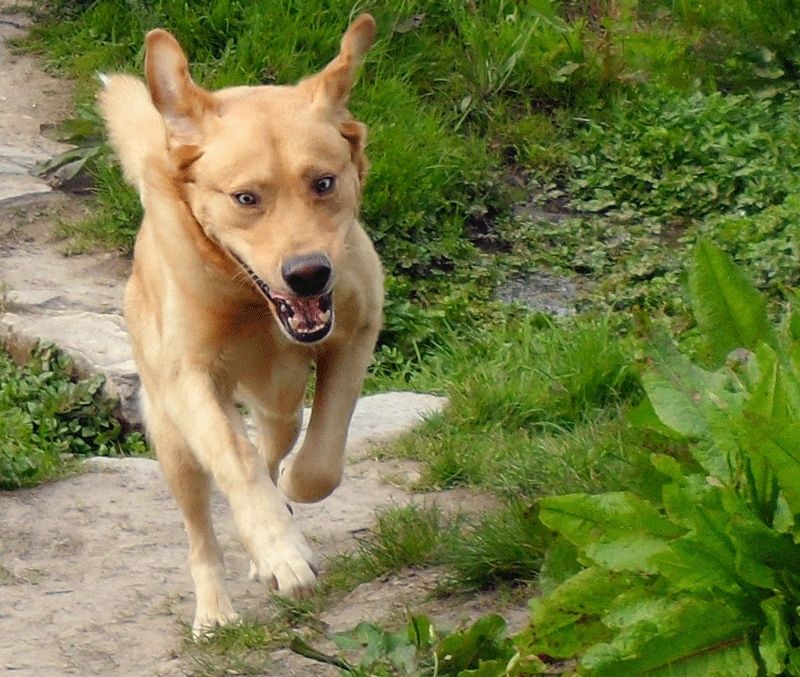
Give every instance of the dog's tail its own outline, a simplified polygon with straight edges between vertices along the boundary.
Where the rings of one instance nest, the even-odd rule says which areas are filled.
[[[165,130],[162,118],[152,103],[148,89],[140,79],[129,75],[111,75],[99,74],[98,78],[103,86],[98,96],[99,107],[105,122],[110,142],[118,157],[126,180],[141,193],[143,188],[143,180],[147,158],[155,153],[166,152],[166,141]]]

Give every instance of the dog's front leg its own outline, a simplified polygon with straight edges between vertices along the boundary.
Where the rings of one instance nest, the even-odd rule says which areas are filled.
[[[223,397],[207,370],[194,366],[180,366],[166,388],[164,407],[202,467],[212,476],[229,501],[239,533],[261,580],[273,581],[281,594],[302,596],[310,591],[315,581],[311,550],[294,522],[282,497],[270,477],[266,465],[253,446],[226,415]]]
[[[321,354],[317,362],[316,386],[311,416],[303,445],[280,479],[279,486],[291,500],[299,502],[312,502],[321,500],[330,494],[341,482],[345,460],[345,448],[349,423],[371,359],[377,337],[377,331],[370,328],[360,333],[347,343],[333,347]]]

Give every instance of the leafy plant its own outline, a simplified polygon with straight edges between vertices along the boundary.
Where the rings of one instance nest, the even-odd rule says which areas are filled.
[[[748,215],[781,202],[797,189],[798,155],[800,128],[793,113],[797,105],[795,93],[787,94],[786,99],[762,99],[749,95],[702,94],[698,92],[690,96],[658,87],[647,87],[640,94],[618,104],[605,122],[593,121],[575,136],[568,186],[577,210],[601,212],[611,209],[632,212],[663,219],[698,220],[711,213],[738,211]]]
[[[800,312],[794,310],[779,328],[770,326],[764,302],[727,255],[705,241],[696,246],[688,286],[700,329],[710,344],[705,354],[711,368],[703,368],[680,353],[667,336],[654,329],[647,370],[642,379],[646,397],[629,418],[636,429],[670,436],[685,445],[686,455],[652,453],[649,485],[640,493],[626,491],[546,497],[538,501],[539,521],[557,534],[541,566],[542,596],[531,601],[531,625],[509,640],[496,616],[482,617],[471,629],[446,637],[448,655],[471,657],[451,673],[442,670],[440,649],[430,652],[438,636],[428,620],[411,618],[406,637],[364,624],[337,640],[341,648],[366,650],[358,666],[332,656],[315,656],[354,674],[454,674],[492,677],[570,672],[595,675],[800,675],[800,522]]]
[[[638,415],[639,426],[659,429],[689,442],[690,460],[682,462],[669,455],[652,455],[652,466],[663,476],[659,492],[647,499],[627,491],[596,495],[576,494],[541,499],[540,520],[573,546],[552,568],[568,570],[575,558],[583,568],[533,603],[531,627],[516,639],[521,652],[560,658],[580,657],[579,672],[598,675],[657,674],[738,674],[800,674],[800,578],[796,565],[800,560],[800,531],[795,517],[800,509],[800,377],[797,360],[799,316],[795,312],[780,337],[768,323],[763,304],[726,255],[705,242],[697,245],[689,288],[703,334],[719,348],[711,356],[715,371],[705,370],[682,355],[665,338],[657,338],[643,382],[647,397]]]
[[[366,677],[433,675],[471,676],[511,675],[530,674],[529,669],[544,665],[535,658],[522,663],[507,633],[505,620],[495,614],[484,616],[469,627],[450,633],[437,631],[428,617],[409,614],[407,627],[399,632],[390,632],[370,623],[361,623],[351,631],[331,635],[330,639],[343,651],[360,654],[359,662],[355,663],[344,658],[323,653],[314,649],[299,637],[295,637],[291,646],[293,651],[309,658],[338,667],[344,673]]]
[[[101,392],[104,379],[97,377],[76,382],[71,379],[72,365],[68,358],[53,348],[38,348],[25,366],[19,367],[4,351],[0,351],[0,488],[7,489],[33,485],[50,478],[64,469],[69,460],[77,456],[100,455],[142,455],[146,453],[145,442],[139,433],[125,434],[114,414],[114,404],[106,399]]]
[[[787,81],[796,81],[800,75],[800,50],[797,39],[800,28],[800,7],[792,0],[715,0],[699,3],[688,0],[679,0],[667,3],[675,18],[696,32],[694,50],[700,57],[713,65],[713,72],[717,83],[723,87],[750,86],[770,93]]]

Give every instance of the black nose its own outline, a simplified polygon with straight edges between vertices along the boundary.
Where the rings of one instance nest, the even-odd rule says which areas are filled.
[[[295,257],[284,262],[282,266],[282,274],[285,281],[291,290],[299,296],[316,296],[322,293],[329,280],[331,272],[331,264],[326,255],[319,253]]]

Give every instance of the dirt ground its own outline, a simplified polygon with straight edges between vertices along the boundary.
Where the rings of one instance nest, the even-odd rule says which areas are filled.
[[[192,583],[188,571],[187,550],[180,516],[154,461],[144,459],[100,460],[89,461],[84,472],[28,491],[0,492],[0,672],[41,677],[64,675],[192,675],[183,647],[193,608]],[[0,284],[13,300],[15,288],[25,287],[27,303],[61,310],[64,288],[52,282],[59,274],[65,286],[94,276],[102,288],[91,292],[98,313],[118,311],[122,281],[130,262],[108,254],[65,259],[51,236],[58,220],[86,213],[86,203],[53,192],[30,174],[32,163],[61,149],[40,135],[40,126],[61,120],[70,112],[70,86],[44,74],[34,58],[12,53],[5,40],[23,33],[28,20],[14,0],[0,0]],[[296,507],[297,520],[325,565],[325,556],[353,546],[355,536],[372,526],[376,509],[413,501],[439,501],[445,510],[480,509],[483,499],[463,492],[448,492],[424,497],[414,496],[404,488],[417,476],[412,463],[376,461],[370,453],[383,428],[393,431],[394,417],[414,409],[404,401],[385,400],[381,414],[369,409],[361,415],[364,432],[351,447],[345,483],[333,496],[320,504]],[[361,586],[340,603],[325,612],[321,620],[337,631],[362,621],[396,617],[407,604],[422,603],[437,582],[439,571],[410,571]],[[237,611],[250,618],[263,617],[271,602],[265,587],[247,579],[248,560],[237,540],[226,503],[216,495],[214,508],[220,541],[224,548],[231,594]],[[430,611],[451,623],[472,619],[492,606],[492,598],[478,596],[464,604],[427,603]],[[274,654],[269,674],[290,676],[336,673],[332,670],[282,650]],[[523,623],[525,614],[521,610],[515,621]]]

